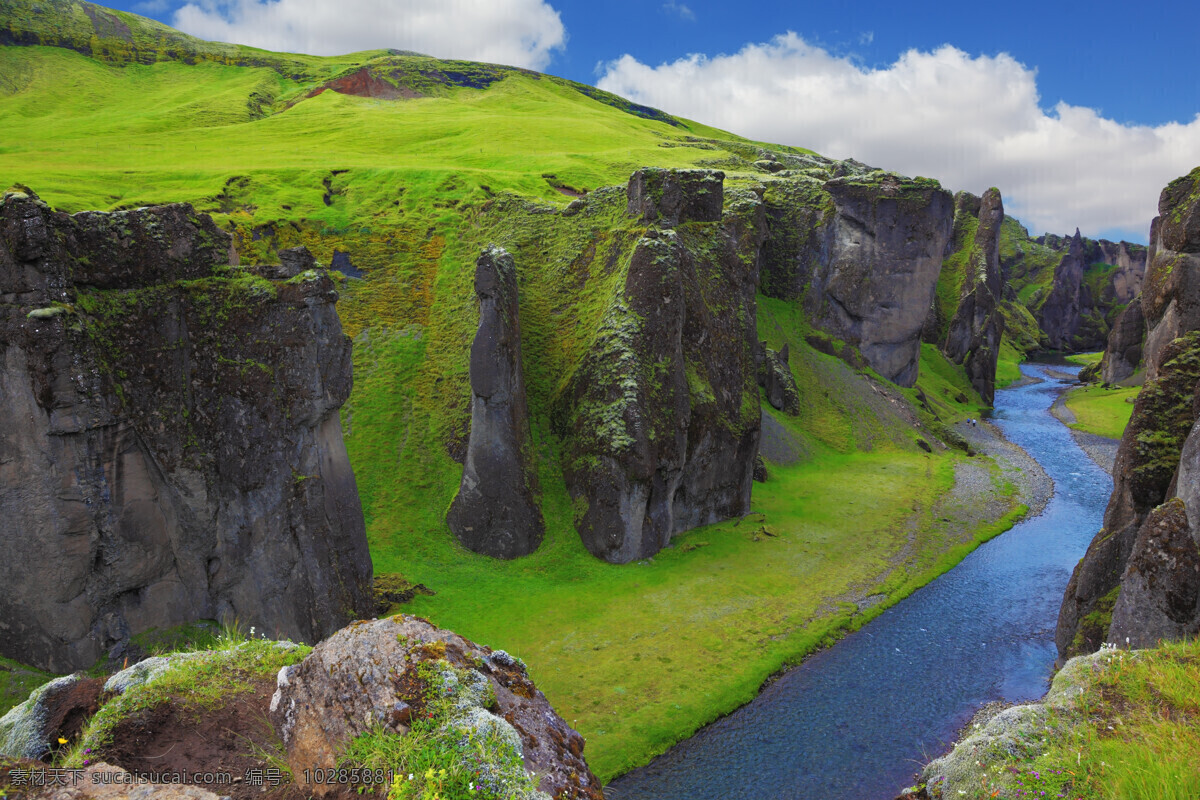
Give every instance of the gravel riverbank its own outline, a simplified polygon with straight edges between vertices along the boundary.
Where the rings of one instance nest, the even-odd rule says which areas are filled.
[[[1111,476],[1113,471],[1116,453],[1120,443],[1120,439],[1112,439],[1091,433],[1072,429],[1072,435],[1076,442],[1095,463],[1107,472]],[[1075,416],[1065,404],[1066,393],[1064,391],[1051,407],[1050,412],[1064,424],[1069,426],[1076,422]]]

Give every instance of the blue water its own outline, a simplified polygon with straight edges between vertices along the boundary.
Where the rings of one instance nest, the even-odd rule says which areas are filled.
[[[944,751],[956,732],[978,707],[992,700],[1028,701],[1045,694],[1056,654],[1053,639],[1059,604],[1071,571],[1099,527],[1112,484],[1048,410],[1063,385],[1037,365],[1023,365],[1021,371],[1044,381],[997,393],[994,421],[1009,439],[1025,448],[1054,481],[1055,491],[1044,512],[981,546],[956,567],[829,649],[816,654],[766,688],[756,700],[706,728],[646,766],[614,781],[604,791],[610,800],[766,800],[819,797],[823,800],[892,800],[926,760]]]

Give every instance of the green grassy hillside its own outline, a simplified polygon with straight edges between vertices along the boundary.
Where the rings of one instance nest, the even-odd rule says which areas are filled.
[[[754,516],[688,533],[651,560],[618,568],[590,557],[574,531],[549,412],[595,332],[644,227],[624,215],[624,181],[641,165],[724,169],[727,204],[778,177],[760,163],[767,149],[802,174],[806,150],[756,143],[564,80],[516,69],[379,51],[320,59],[200,42],[141,18],[68,0],[29,2],[0,0],[0,45],[0,182],[25,184],[62,210],[114,209],[188,201],[230,230],[243,263],[273,260],[276,249],[304,243],[324,263],[343,271],[339,311],[354,348],[355,388],[343,412],[343,429],[360,490],[377,573],[401,573],[437,592],[415,600],[410,609],[471,638],[521,655],[558,711],[587,737],[589,763],[607,780],[750,698],[770,672],[804,655],[837,630],[863,621],[935,575],[1012,519],[965,522],[940,503],[966,457],[957,451],[920,451],[916,424],[951,441],[950,424],[981,409],[960,372],[926,347],[918,388],[902,391],[813,347],[830,344],[809,328],[797,305],[759,297],[759,335],[774,348],[789,344],[792,371],[804,400],[800,417],[771,416],[787,457],[767,463],[771,479],[755,488]],[[443,522],[458,483],[469,416],[468,351],[477,320],[472,283],[475,257],[490,242],[515,255],[521,291],[522,345],[547,527],[546,541],[534,556],[503,563],[462,550]],[[706,229],[684,227],[680,234],[703,244]],[[993,470],[999,498],[1011,492]],[[586,192],[584,210],[567,205]]]

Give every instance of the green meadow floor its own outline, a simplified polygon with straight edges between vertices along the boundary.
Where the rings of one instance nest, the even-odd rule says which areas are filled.
[[[1063,402],[1075,417],[1075,422],[1069,425],[1074,429],[1114,439],[1120,439],[1131,417],[1135,400],[1141,387],[1106,388],[1098,385],[1089,385],[1070,389]]]
[[[417,563],[399,542],[375,541],[376,571],[399,571],[434,588],[437,596],[419,597],[403,608],[463,635],[521,656],[556,710],[586,737],[588,763],[604,781],[645,762],[708,722],[750,700],[768,676],[827,641],[830,633],[865,620],[851,603],[838,602],[839,596],[865,591],[899,599],[961,559],[968,547],[942,559],[952,542],[923,533],[934,529],[930,516],[936,500],[952,488],[955,458],[891,453],[818,456],[804,465],[773,469],[773,479],[755,487],[752,516],[711,526],[676,537],[672,547],[651,559],[626,566],[612,566],[590,557],[571,530],[551,530],[540,551],[529,557],[502,564],[454,546],[448,534]],[[878,584],[915,529],[918,543],[916,562]]]

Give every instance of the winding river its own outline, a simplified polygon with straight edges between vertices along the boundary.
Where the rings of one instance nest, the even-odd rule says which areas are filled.
[[[1048,412],[1062,385],[1038,365],[1022,365],[1022,372],[1041,381],[997,393],[994,421],[1007,438],[1023,447],[1053,479],[1055,490],[1045,510],[975,550],[961,564],[827,650],[814,655],[767,687],[756,700],[704,729],[648,765],[614,781],[604,790],[609,800],[892,800],[926,760],[943,752],[957,731],[978,707],[993,700],[1029,701],[1045,693],[1056,654],[1053,639],[1058,609],[1070,572],[1099,528],[1112,481],[1077,445],[1067,429]]]

